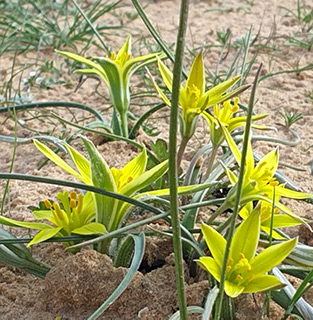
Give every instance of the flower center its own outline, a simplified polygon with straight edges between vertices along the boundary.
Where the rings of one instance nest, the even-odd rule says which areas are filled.
[[[239,260],[235,265],[232,258],[229,258],[227,266],[226,271],[228,275],[227,277],[230,281],[239,285],[246,281],[247,280],[251,280],[253,276],[252,272],[252,268],[247,258],[246,259],[243,253],[239,253]]]

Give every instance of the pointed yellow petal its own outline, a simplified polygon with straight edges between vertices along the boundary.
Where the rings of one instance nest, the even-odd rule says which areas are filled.
[[[202,96],[204,92],[205,88],[205,80],[204,67],[203,65],[202,50],[197,56],[194,61],[191,68],[186,84],[186,88],[188,87],[193,90],[193,86],[194,86],[200,90],[200,96]]]
[[[153,86],[159,95],[159,96],[167,106],[171,106],[171,103],[165,94],[160,88],[155,81],[153,77],[150,73],[148,69],[147,70],[148,74],[151,81],[153,85]]]
[[[231,79],[229,79],[227,80],[210,89],[207,93],[208,93],[210,98],[212,97],[213,100],[214,98],[215,97],[219,97],[221,96],[230,88],[236,83],[238,82],[241,77],[241,75],[238,75]],[[210,104],[211,104],[211,99],[209,100]],[[214,102],[213,104],[215,104]]]
[[[84,182],[84,177],[82,176],[77,172],[73,169],[63,160],[55,153],[49,148],[43,144],[39,142],[40,141],[34,139],[33,141],[38,150],[42,152],[47,158],[53,162],[62,169],[80,180]]]
[[[0,216],[0,224],[3,224],[9,226],[16,227],[20,227],[32,229],[38,229],[53,228],[53,227],[47,224],[38,222],[28,222],[15,220],[2,216]]]
[[[63,143],[64,148],[65,147],[69,154],[76,167],[79,171],[81,175],[83,183],[90,184],[91,182],[91,173],[90,164],[88,160],[80,153],[75,149],[69,145],[65,143]]]
[[[212,257],[200,257],[199,260],[195,260],[199,266],[208,272],[218,281],[220,281],[221,273],[221,268]]]
[[[201,227],[202,232],[207,245],[215,261],[220,268],[221,268],[224,256],[226,244],[226,241],[223,236],[214,229],[206,224],[202,224]]]
[[[235,142],[231,136],[229,132],[226,127],[223,124],[222,125],[218,119],[216,120],[219,122],[219,126],[221,127],[228,145],[232,152],[239,166],[241,162],[241,153],[238,148]]]
[[[119,178],[117,182],[116,180],[117,188],[119,190],[143,173],[146,167],[147,161],[147,157],[146,150],[147,149],[143,148],[142,152],[125,165],[122,169],[118,169],[112,170],[114,168],[111,168],[111,172],[116,171],[120,172],[119,173]]]
[[[119,193],[129,196],[151,184],[151,183],[155,181],[165,174],[168,169],[168,161],[166,160],[147,171],[136,177],[124,186],[119,190]]]
[[[255,254],[259,239],[260,229],[260,215],[258,211],[254,210],[247,218],[247,219],[242,222],[236,230],[233,238],[231,243],[230,252],[230,256],[234,261],[235,264],[239,259],[239,254],[243,254],[249,260],[253,258]]]
[[[71,233],[83,235],[102,234],[108,233],[107,232],[105,227],[103,224],[95,222],[91,223],[90,223],[83,226],[75,229],[71,231]]]
[[[56,50],[54,50],[58,53],[68,58],[84,64],[85,64],[90,67],[95,69],[99,75],[105,79],[106,76],[104,75],[103,70],[100,65],[94,62],[79,55],[73,53]]]
[[[131,53],[131,37],[129,34],[125,42],[118,52],[117,56],[116,56],[115,60],[123,59],[123,56],[126,55],[130,55]]]
[[[245,285],[243,293],[251,293],[269,290],[275,290],[284,287],[284,284],[279,281],[275,276],[269,275],[259,275],[254,277]]]
[[[253,274],[263,274],[269,271],[274,267],[281,263],[290,253],[293,250],[297,243],[297,238],[296,238],[271,246],[263,250],[260,254],[253,258],[250,262],[252,269]]]
[[[280,196],[295,199],[303,199],[312,198],[313,196],[312,194],[301,192],[296,191],[286,188],[282,185],[280,185],[275,188],[275,190],[277,195]]]
[[[172,73],[161,60],[158,60],[158,65],[160,73],[165,84],[170,92],[172,92],[172,87],[173,75]]]
[[[28,243],[27,247],[42,242],[51,238],[57,235],[62,228],[63,227],[59,227],[55,228],[52,228],[44,229],[37,233],[33,240]]]
[[[244,290],[244,286],[237,285],[227,280],[226,279],[224,286],[225,292],[229,297],[234,298],[238,297]]]
[[[276,148],[264,156],[259,162],[255,168],[252,175],[251,174],[251,179],[258,181],[259,179],[264,177],[265,174],[268,178],[269,178],[273,177],[276,171],[278,166],[279,156],[278,149]]]

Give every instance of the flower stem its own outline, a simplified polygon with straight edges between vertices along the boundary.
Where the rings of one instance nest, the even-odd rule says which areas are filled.
[[[128,123],[127,112],[123,112],[125,113],[120,113],[121,125],[122,132],[122,136],[127,138],[128,136]]]
[[[183,136],[182,139],[180,146],[178,150],[177,157],[177,168],[179,169],[183,156],[185,150],[189,140],[191,139],[188,137]]]
[[[183,62],[185,42],[185,37],[187,24],[189,0],[181,0],[179,26],[177,37],[177,42],[173,75],[173,84],[171,101],[170,124],[169,151],[169,178],[170,200],[170,204],[171,222],[173,234],[173,244],[175,264],[175,272],[177,289],[178,301],[180,312],[180,320],[187,320],[187,312],[184,282],[183,260],[181,234],[178,206],[177,177],[178,179],[177,166],[177,158],[176,154],[177,150],[177,139],[179,96],[181,77]]]
[[[241,194],[242,190],[245,171],[245,165],[248,146],[249,141],[250,137],[251,122],[252,118],[252,114],[254,103],[255,94],[258,80],[262,65],[260,65],[255,78],[253,85],[248,107],[248,112],[246,122],[246,127],[245,127],[243,144],[239,175],[237,183],[237,191],[235,199],[234,210],[231,217],[229,230],[228,231],[227,241],[221,270],[221,276],[219,290],[219,295],[216,304],[216,310],[214,319],[217,320],[221,319],[221,315],[224,295],[224,286],[226,278],[226,268],[230,250],[231,242],[234,234],[236,221],[240,206]]]
[[[206,181],[210,175],[210,174],[212,170],[212,166],[213,166],[216,155],[218,148],[218,146],[213,145],[212,148],[209,159],[208,166],[207,164],[207,169],[204,179],[204,181]]]

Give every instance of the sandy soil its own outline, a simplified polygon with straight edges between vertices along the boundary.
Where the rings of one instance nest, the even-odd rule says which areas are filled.
[[[110,294],[126,273],[123,268],[114,268],[109,258],[90,250],[85,250],[76,255],[66,252],[60,244],[40,244],[33,249],[34,256],[53,267],[44,281],[17,269],[0,265],[0,301],[1,319],[80,319],[88,317]],[[220,47],[204,47],[218,43],[216,32],[230,30],[233,43],[244,37],[252,26],[252,37],[258,36],[255,42],[260,43],[258,56],[247,81],[251,81],[259,63],[263,62],[263,75],[304,66],[312,63],[312,52],[293,46],[282,46],[289,36],[301,31],[297,20],[280,7],[287,7],[295,11],[297,2],[264,0],[251,2],[202,0],[192,0],[190,6],[189,23],[187,41],[187,48],[204,48],[205,63],[209,71],[214,73],[220,52]],[[292,127],[302,139],[296,146],[279,145],[280,158],[282,162],[301,168],[299,172],[282,166],[281,170],[306,192],[313,192],[311,169],[312,149],[305,151],[312,143],[313,129],[312,123],[313,103],[306,92],[312,91],[313,70],[296,73],[280,74],[260,82],[255,112],[269,112],[269,117],[263,122],[277,128],[279,132],[259,133],[290,141],[295,139],[283,126],[283,121],[278,111],[283,109],[303,114],[303,118]],[[138,272],[128,289],[104,314],[101,319],[166,319],[178,308],[176,299],[173,260],[170,244],[166,239],[148,239],[145,257],[151,266],[157,260],[163,261],[160,267],[146,274]],[[61,188],[53,186],[10,180],[10,191],[5,204],[5,213],[16,219],[28,221],[32,219],[32,213],[26,208],[48,197],[52,199]],[[93,93],[98,81],[88,80],[78,91],[60,84],[47,91],[33,87],[23,93],[34,101],[67,101],[83,103],[101,111],[106,105],[101,97]],[[124,0],[122,8],[116,10],[116,18],[110,16],[106,23],[122,22],[126,29],[119,32],[119,37],[112,35],[104,39],[114,48],[119,48],[128,33],[134,34],[134,53],[147,51],[140,40],[142,36],[147,37],[149,43],[154,43],[140,19],[130,20],[130,13],[135,13],[129,0]],[[169,45],[175,44],[179,7],[178,0],[153,2],[145,0],[146,13]],[[32,144],[18,144],[12,172],[72,179],[49,162],[40,170],[35,169],[44,159]],[[121,142],[102,143],[101,139],[91,136],[110,166],[122,166],[137,153],[135,149]],[[236,300],[237,310],[237,319],[261,319],[264,296],[259,294],[254,301],[251,296],[241,297]],[[201,273],[195,279],[190,277],[186,270],[186,285],[188,305],[202,305],[207,291],[206,275]],[[47,131],[47,127],[55,130],[55,134],[68,133],[71,129],[52,124],[43,124],[37,120],[29,120],[33,114],[22,112],[17,115],[19,121],[29,122],[34,130]],[[57,65],[64,59],[55,55],[52,49],[17,56],[17,65],[25,63],[30,57],[38,56],[42,59],[55,60]],[[13,144],[1,142],[2,158],[0,164],[0,172],[8,172],[13,154]],[[8,80],[13,56],[6,54],[0,58],[0,81]],[[310,218],[312,209],[308,203],[290,201],[287,205],[298,214]],[[4,114],[0,114],[0,134],[14,136],[14,122]],[[219,66],[220,70],[227,70],[238,51],[231,48],[228,53],[224,53]],[[166,139],[168,134],[168,110],[162,112],[163,121],[154,120],[161,132],[160,137]],[[191,154],[202,144],[206,131],[203,124],[199,123],[198,137],[187,152]],[[74,115],[64,110],[54,111],[69,121],[89,116],[86,112],[74,111]],[[259,154],[264,154],[278,145],[274,142],[256,142],[255,146]],[[270,319],[279,319],[282,315],[282,309],[272,304]],[[17,137],[31,137],[34,133],[17,125]],[[77,76],[64,74],[62,78],[76,85]],[[133,92],[144,85],[136,78],[132,83]],[[100,49],[91,49],[88,54],[101,55]],[[241,102],[247,103],[248,93],[241,96]],[[306,243],[312,243],[312,236],[305,234]],[[140,114],[141,108],[134,105],[132,111]],[[255,53],[257,46],[253,46],[248,59]],[[137,140],[142,141],[149,138],[141,134]],[[22,236],[27,234],[14,229],[15,234]],[[1,190],[3,194],[5,182],[1,181]],[[271,50],[276,46],[281,46],[279,51]],[[106,93],[103,84],[99,91]],[[72,145],[80,146],[78,139]],[[299,234],[296,227],[291,233]],[[199,319],[194,315],[191,319]]]

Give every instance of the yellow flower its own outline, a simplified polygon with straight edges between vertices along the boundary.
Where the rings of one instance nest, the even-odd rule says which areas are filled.
[[[258,243],[260,231],[260,216],[257,212],[253,212],[247,219],[242,222],[235,232],[231,244],[229,257],[226,269],[225,292],[228,296],[234,298],[243,293],[250,293],[268,290],[278,289],[284,286],[275,276],[265,274],[283,261],[295,247],[297,242],[296,238],[271,246],[265,249],[259,254],[255,256]],[[225,253],[226,241],[223,236],[210,226],[203,224],[201,229],[208,247],[211,253],[212,257],[201,257],[196,261],[201,267],[207,271],[219,282],[221,278],[221,272],[224,254]]]
[[[233,104],[228,100],[222,103],[216,104],[213,106],[212,115],[208,112],[204,111],[202,115],[206,120],[209,126],[210,130],[210,135],[211,141],[214,147],[218,147],[224,140],[224,135],[222,129],[219,124],[220,123],[226,127],[229,132],[231,132],[237,128],[241,126],[245,126],[246,122],[246,116],[234,116],[239,109],[239,99],[237,96],[234,100]],[[252,116],[252,121],[258,120],[262,119],[269,114],[261,114]],[[266,127],[262,126],[258,126],[253,124],[252,127],[260,129],[265,129]]]
[[[228,93],[225,92],[238,82],[241,76],[239,75],[231,79],[225,81],[212,88],[205,92],[205,77],[202,53],[201,51],[195,59],[193,63],[188,77],[185,86],[181,86],[179,100],[181,111],[180,117],[182,126],[182,136],[190,138],[193,134],[195,130],[196,122],[198,115],[202,114],[206,108],[228,100],[237,95],[241,92],[247,89],[249,85],[242,86]],[[165,84],[170,92],[172,91],[173,74],[165,65],[161,60],[158,60],[159,71]],[[171,105],[169,100],[153,79],[152,80],[155,88],[164,102],[169,106]]]

